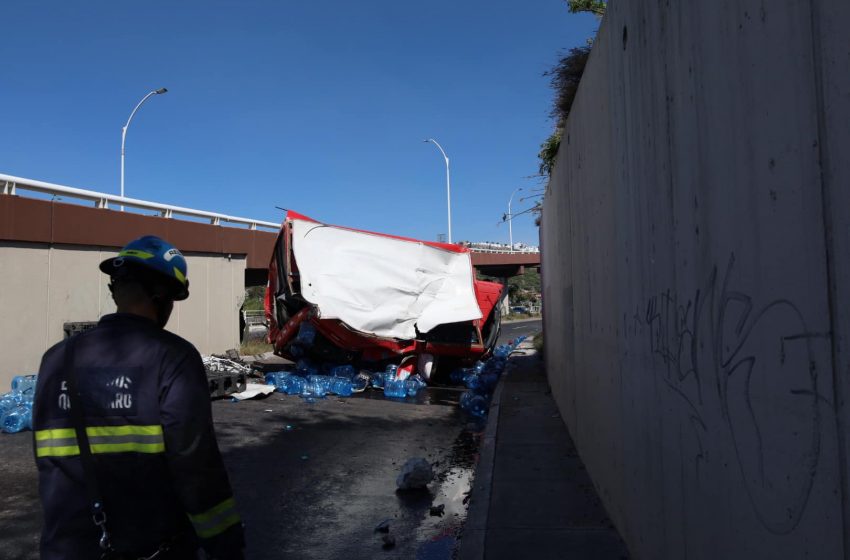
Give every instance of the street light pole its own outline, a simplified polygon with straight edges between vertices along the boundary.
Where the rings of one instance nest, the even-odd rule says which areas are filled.
[[[512,213],[511,206],[512,200],[514,196],[518,191],[522,190],[522,187],[518,187],[518,188],[514,190],[509,200],[508,205],[508,215],[509,233],[510,247],[510,251],[513,252],[512,229]]]
[[[150,92],[142,98],[140,102],[135,107],[131,113],[126,123],[122,128],[121,155],[120,186],[120,194],[123,199],[124,196],[124,185],[125,149],[126,134],[131,121],[134,115],[145,101],[152,96],[166,93],[168,90],[165,88],[160,88]],[[124,212],[124,207],[123,205],[119,208]]]
[[[445,152],[438,142],[434,139],[430,138],[422,141],[433,143],[440,151],[444,158],[446,166],[447,197],[448,219],[448,242],[452,244],[451,219],[451,206],[450,183],[450,178],[449,159]]]

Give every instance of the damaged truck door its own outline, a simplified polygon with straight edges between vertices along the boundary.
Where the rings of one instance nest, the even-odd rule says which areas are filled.
[[[306,358],[324,362],[350,364],[375,369],[396,363],[402,376],[417,372],[425,379],[447,374],[452,368],[468,364],[489,355],[499,335],[502,284],[476,280],[468,249],[457,245],[424,241],[324,224],[289,210],[284,221],[271,259],[265,308],[270,327],[269,337],[276,354],[294,360]]]

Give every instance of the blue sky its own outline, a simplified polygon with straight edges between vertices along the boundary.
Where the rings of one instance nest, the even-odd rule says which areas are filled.
[[[0,4],[3,37],[0,43],[0,172],[105,192],[118,192],[121,128],[135,104],[150,90],[167,86],[169,93],[149,99],[134,118],[127,137],[126,196],[271,221],[283,218],[276,206],[291,208],[325,222],[428,239],[446,232],[445,166],[438,150],[421,139],[434,136],[451,157],[453,239],[508,241],[507,226],[497,226],[514,188],[535,189],[538,147],[551,131],[549,112],[552,94],[542,73],[554,64],[560,51],[583,44],[599,24],[593,16],[568,14],[565,0],[513,1],[261,1],[68,1],[4,0]],[[537,244],[537,230],[528,214],[514,221],[514,240]],[[531,205],[517,202],[515,197],[514,213]]]

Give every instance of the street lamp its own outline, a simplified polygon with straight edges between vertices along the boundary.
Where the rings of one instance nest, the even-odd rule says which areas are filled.
[[[122,129],[121,156],[120,194],[123,199],[124,195],[124,177],[125,155],[125,146],[126,134],[131,121],[136,112],[147,99],[154,95],[165,94],[168,90],[165,88],[160,88],[150,92],[145,96],[141,100],[132,111],[126,123]],[[123,205],[119,208],[124,212],[124,207]]]
[[[434,139],[429,138],[422,141],[427,143],[429,142],[434,144],[439,149],[445,160],[447,181],[447,197],[448,219],[448,242],[452,244],[451,221],[451,210],[450,187],[450,180],[449,159],[440,144]]]
[[[514,196],[518,191],[522,190],[522,187],[518,187],[518,188],[514,190],[509,199],[508,206],[508,215],[509,233],[510,247],[510,251],[513,252],[512,229],[512,213],[511,206],[512,200]]]

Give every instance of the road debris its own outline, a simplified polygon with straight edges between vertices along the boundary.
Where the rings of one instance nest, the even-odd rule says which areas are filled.
[[[378,533],[388,533],[390,529],[390,523],[391,519],[385,519],[375,527],[374,532]]]
[[[409,459],[403,466],[396,480],[398,490],[408,490],[425,488],[433,479],[434,475],[431,465],[426,459],[419,457]]]
[[[396,541],[395,536],[388,534],[382,535],[383,548],[388,550],[395,547]]]
[[[15,433],[32,429],[32,406],[37,377],[36,375],[14,376],[11,385],[11,391],[0,396],[0,429],[6,433]]]
[[[445,504],[441,504],[437,506],[431,506],[429,512],[430,516],[438,516],[442,517],[444,515],[445,511]]]

